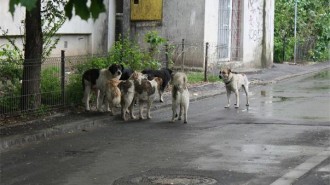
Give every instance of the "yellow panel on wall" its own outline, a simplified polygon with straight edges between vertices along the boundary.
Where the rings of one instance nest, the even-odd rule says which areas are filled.
[[[161,20],[162,18],[162,12],[163,0],[131,0],[131,19],[132,21],[136,21]]]

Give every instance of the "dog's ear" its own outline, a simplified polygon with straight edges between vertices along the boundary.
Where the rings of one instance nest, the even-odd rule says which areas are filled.
[[[124,70],[124,65],[122,64],[120,64],[122,70]]]

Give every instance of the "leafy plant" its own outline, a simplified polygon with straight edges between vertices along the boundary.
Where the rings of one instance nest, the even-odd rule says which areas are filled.
[[[327,0],[316,1],[306,0],[301,0],[297,2],[297,10],[298,14],[297,19],[297,43],[299,43],[299,50],[303,51],[305,56],[308,60],[320,61],[329,60],[329,45],[330,38],[329,5]],[[274,51],[275,49],[274,58],[274,62],[281,62],[284,60],[292,60],[293,58],[295,40],[294,39],[294,0],[275,0],[275,14]]]
[[[41,100],[43,104],[53,105],[59,102],[60,102],[61,94],[61,83],[60,68],[58,67],[49,67],[43,70],[42,69],[41,78],[41,91],[42,97],[41,95]]]

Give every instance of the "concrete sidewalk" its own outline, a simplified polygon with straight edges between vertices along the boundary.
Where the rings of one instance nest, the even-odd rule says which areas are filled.
[[[33,142],[45,140],[56,136],[89,130],[104,125],[104,121],[120,120],[120,115],[110,117],[107,113],[88,112],[90,113],[62,113],[38,120],[18,124],[0,128],[0,151],[4,151],[14,147]],[[248,69],[237,71],[246,73],[251,83],[251,88],[257,85],[263,85],[276,82],[294,77],[316,72],[326,69],[330,69],[330,62],[325,62],[316,64],[302,65],[276,64],[275,63],[271,69]],[[194,101],[205,98],[225,93],[224,84],[220,81],[215,83],[207,83],[202,85],[192,86],[189,89],[191,96],[191,101]],[[171,96],[170,91],[164,94],[165,103],[154,102],[153,110],[171,106]]]

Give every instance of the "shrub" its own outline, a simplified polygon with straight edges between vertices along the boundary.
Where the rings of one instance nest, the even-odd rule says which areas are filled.
[[[42,70],[41,75],[41,94],[42,94],[41,98],[42,104],[53,105],[55,105],[59,103],[61,99],[61,81],[60,68],[58,67],[49,67],[47,68]]]

